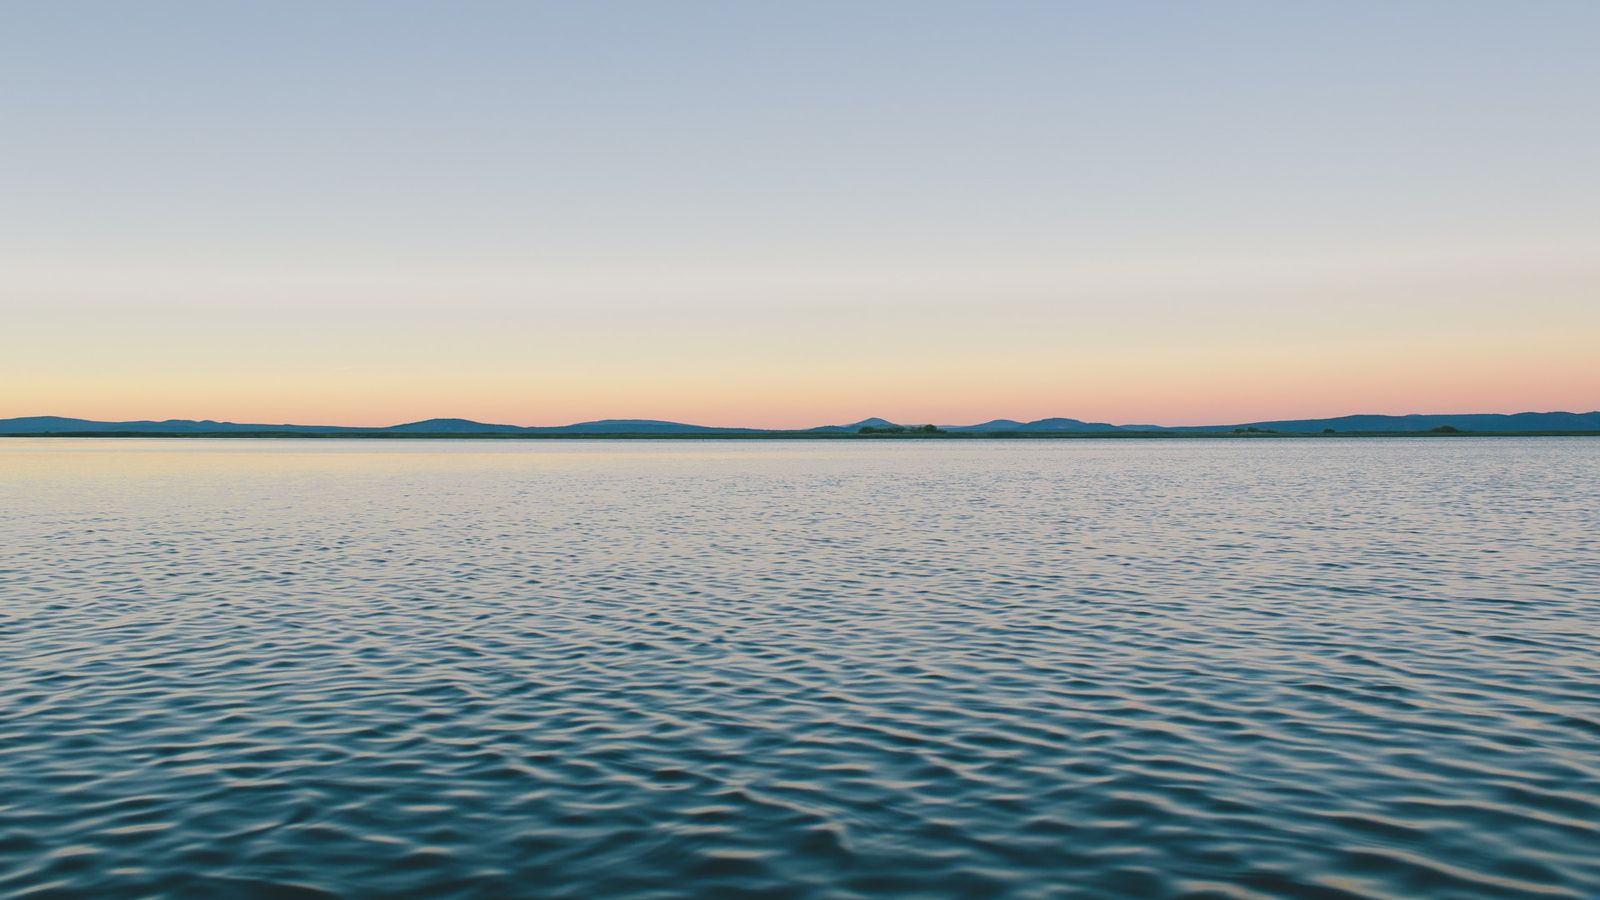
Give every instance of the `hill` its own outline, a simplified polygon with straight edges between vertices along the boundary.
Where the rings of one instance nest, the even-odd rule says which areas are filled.
[[[1336,432],[1426,432],[1441,426],[1451,426],[1466,432],[1600,431],[1600,411],[1585,413],[1557,412],[1528,412],[1512,414],[1417,414],[1396,416],[1382,415],[1352,415],[1321,419],[1281,420],[1244,423],[1239,425],[1219,426],[1182,427],[1172,430],[1189,431],[1231,431],[1237,428],[1253,427],[1264,430],[1299,433],[1318,432],[1330,429]]]

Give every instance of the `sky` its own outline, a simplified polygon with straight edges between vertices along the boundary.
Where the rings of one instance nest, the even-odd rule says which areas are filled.
[[[1353,413],[1500,412],[1600,408],[1600,3],[1582,2],[827,2],[140,2],[0,2],[0,414],[380,425],[445,415],[527,426],[622,416],[773,428],[873,417],[949,424],[1062,416],[1117,423],[1204,424]]]

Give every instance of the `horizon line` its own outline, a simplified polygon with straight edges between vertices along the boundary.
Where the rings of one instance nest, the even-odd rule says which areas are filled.
[[[98,419],[50,414],[2,417],[0,424],[45,420],[112,426],[178,424],[260,428],[329,429],[379,431],[410,427],[430,423],[452,423],[457,425],[526,430],[564,430],[586,425],[616,426],[632,423],[644,425],[755,432],[794,432],[857,427],[882,424],[907,427],[929,425],[941,428],[972,429],[996,423],[1026,426],[1056,421],[1121,430],[1153,429],[1172,430],[1211,429],[1297,423],[1326,422],[1350,419],[1403,419],[1453,417],[1482,417],[1568,416],[1583,417],[1600,415],[1600,408],[1586,411],[1560,410],[1519,410],[1515,412],[1468,412],[1346,413],[1328,416],[1279,417],[1192,425],[1171,425],[1154,422],[1108,422],[1053,415],[1034,419],[994,416],[970,423],[903,421],[880,416],[868,416],[850,421],[788,427],[733,425],[708,425],[690,421],[645,417],[616,417],[585,419],[567,423],[523,425],[453,416],[433,416],[381,425],[352,425],[329,423],[257,422],[210,418],[186,418]]]

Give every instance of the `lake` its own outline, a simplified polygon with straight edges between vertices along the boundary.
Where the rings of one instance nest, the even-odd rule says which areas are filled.
[[[0,895],[573,897],[790,896],[1588,897],[1600,892],[1600,440],[1576,438],[968,441],[481,441],[0,439]]]

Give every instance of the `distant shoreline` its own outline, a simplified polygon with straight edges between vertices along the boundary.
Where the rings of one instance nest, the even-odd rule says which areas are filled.
[[[239,437],[484,438],[507,439],[560,438],[598,439],[713,438],[775,439],[1132,438],[1219,436],[1376,436],[1490,434],[1513,436],[1600,435],[1600,410],[1577,413],[1561,411],[1511,413],[1374,415],[1359,414],[1322,418],[1169,426],[1152,423],[1114,424],[1059,416],[1029,421],[999,418],[966,425],[907,424],[876,417],[846,424],[777,428],[709,426],[655,419],[603,419],[550,426],[523,426],[482,422],[456,417],[439,417],[385,426],[350,426],[329,424],[251,423],[186,419],[106,421],[55,416],[0,418],[0,436],[148,437]]]
[[[1080,431],[1034,432],[1021,431],[910,433],[880,433],[788,431],[689,433],[563,432],[559,433],[293,432],[250,431],[186,432],[126,431],[0,432],[2,438],[116,438],[380,440],[481,440],[504,441],[575,440],[743,440],[868,441],[1029,440],[1136,439],[1173,440],[1210,439],[1250,440],[1372,438],[1430,438],[1435,439],[1525,437],[1600,437],[1600,430],[1571,430],[1450,432],[1426,431],[1275,432],[1189,431]]]

